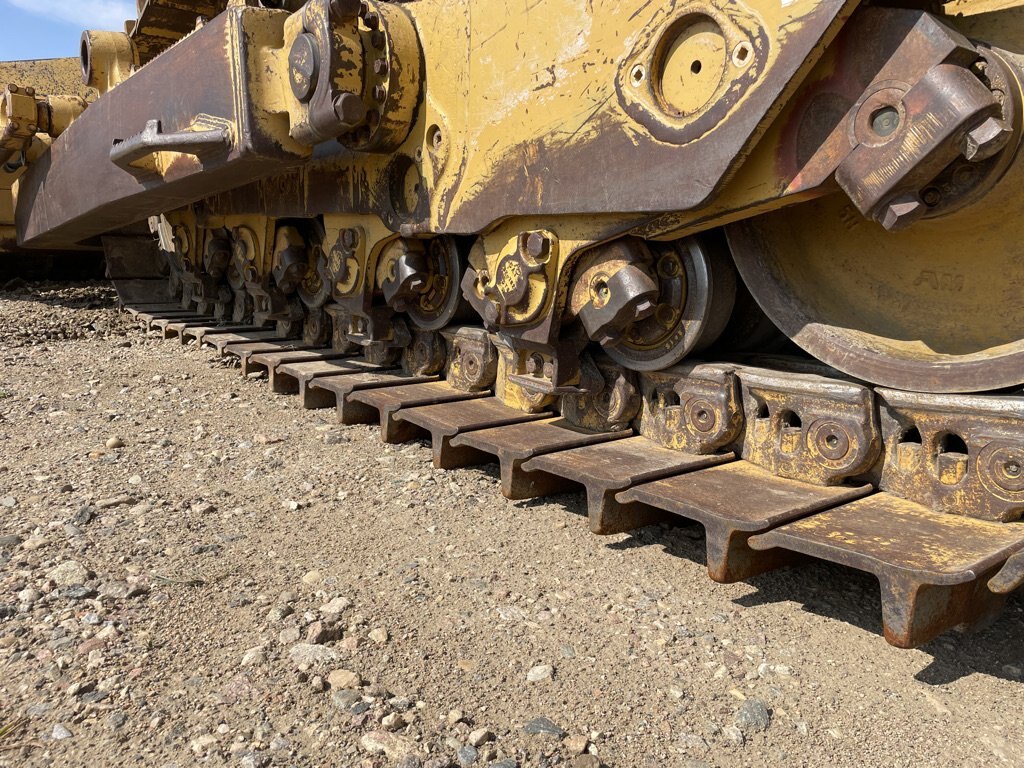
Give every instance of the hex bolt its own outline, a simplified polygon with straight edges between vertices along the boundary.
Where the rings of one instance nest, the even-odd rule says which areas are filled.
[[[389,68],[388,61],[384,58],[377,58],[373,64],[373,70],[376,75],[383,76],[387,74]]]
[[[968,160],[974,162],[980,162],[994,156],[1006,146],[1012,134],[1011,128],[1001,118],[989,117],[978,126],[966,134],[961,145],[962,154]]]
[[[344,92],[337,97],[334,102],[334,108],[335,114],[339,121],[345,126],[351,128],[359,125],[365,120],[367,111],[362,99],[354,93]]]
[[[874,218],[888,231],[896,231],[906,228],[922,217],[927,211],[927,207],[916,193],[903,193],[895,196],[883,205]]]
[[[373,96],[376,102],[383,104],[387,96],[387,92],[385,88],[381,85],[376,85],[373,89]]]
[[[547,255],[550,251],[550,240],[540,232],[532,232],[527,239],[527,252],[532,258],[537,259]]]
[[[380,16],[375,12],[368,12],[363,18],[364,23],[369,29],[373,31],[378,29],[380,24]]]
[[[387,40],[386,35],[381,30],[374,30],[371,34],[370,38],[372,46],[378,49],[383,49]]]
[[[553,380],[555,373],[555,367],[553,362],[545,362],[543,368],[543,375],[545,379]]]
[[[342,245],[349,250],[355,248],[358,243],[358,233],[355,229],[349,228],[342,231]]]

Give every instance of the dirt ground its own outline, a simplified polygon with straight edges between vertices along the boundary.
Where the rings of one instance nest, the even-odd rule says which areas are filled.
[[[865,575],[824,564],[779,572],[742,584],[718,586],[706,578],[700,527],[651,527],[630,535],[595,537],[586,530],[580,494],[516,504],[499,496],[495,468],[434,471],[425,445],[384,446],[373,427],[336,427],[330,411],[304,411],[295,398],[271,394],[264,380],[246,379],[212,352],[144,336],[114,311],[113,291],[101,286],[35,286],[0,297],[0,766],[27,766],[461,766],[534,767],[1023,765],[1024,600],[1014,596],[998,622],[975,635],[950,634],[917,651],[891,649],[880,636],[877,583]]]

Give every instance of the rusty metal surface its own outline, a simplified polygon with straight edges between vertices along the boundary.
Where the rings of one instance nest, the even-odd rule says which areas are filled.
[[[873,487],[819,486],[778,477],[748,461],[737,461],[728,464],[668,478],[637,486],[617,495],[617,500],[623,503],[644,503],[702,523],[706,532],[708,573],[713,580],[726,583],[745,579],[790,563],[791,559],[784,553],[755,551],[747,544],[751,535],[871,493]]]
[[[198,315],[194,314],[187,318],[163,318],[155,319],[150,325],[150,330],[159,330],[163,339],[175,338],[179,332],[176,328],[186,324],[200,324],[212,322],[216,319],[207,315]]]
[[[193,339],[202,346],[207,336],[213,336],[229,334],[238,335],[265,331],[267,329],[262,326],[243,324],[220,323],[204,326],[187,326],[180,336],[183,345]]]
[[[474,400],[441,404],[401,410],[394,415],[394,419],[420,428],[421,433],[430,436],[432,442],[433,460],[435,468],[448,469],[490,462],[489,456],[471,448],[458,448],[452,445],[452,439],[464,433],[499,426],[528,422],[552,416],[551,412],[529,413],[507,406],[497,396]]]
[[[257,8],[235,8],[219,15],[160,57],[160,66],[146,66],[95,103],[27,170],[20,183],[16,217],[20,242],[32,248],[74,243],[179,207],[184,204],[301,162],[309,153],[284,145],[280,136],[274,136],[252,100],[259,97],[257,66],[260,46],[282,35],[285,15]],[[174,156],[162,173],[139,177],[110,162],[111,143],[139,133],[152,119],[159,119],[165,132],[198,130],[212,126],[230,129],[231,146],[221,154],[201,161],[191,154]],[[166,83],[173,80],[175,98],[167,99]]]
[[[350,352],[339,352],[330,348],[317,347],[301,344],[290,350],[266,350],[244,354],[240,358],[243,376],[263,370],[272,371],[282,364],[306,363],[335,360],[354,357]]]
[[[956,396],[919,394],[880,389],[881,423],[886,447],[879,485],[881,489],[921,504],[933,511],[1003,522],[1018,521],[1024,514],[1024,396]]]
[[[1012,554],[1024,549],[1024,525],[992,523],[956,515],[934,513],[917,504],[883,493],[772,530],[751,540],[750,545],[758,551],[772,552],[773,548],[804,553],[873,573],[881,583],[883,621],[886,639],[898,647],[914,647],[957,625],[974,623],[999,608],[1005,596],[989,590],[987,582]]]
[[[379,412],[373,407],[352,401],[350,397],[353,393],[367,389],[433,382],[439,380],[439,376],[427,376],[411,375],[396,369],[342,376],[330,376],[314,379],[306,390],[303,404],[304,408],[326,408],[335,407],[337,421],[341,424],[359,424],[374,423],[379,417]]]
[[[587,494],[589,524],[592,533],[604,535],[627,532],[659,521],[666,516],[652,507],[636,503],[622,503],[617,500],[616,494],[636,485],[730,461],[735,458],[734,454],[696,455],[666,448],[645,437],[634,436],[623,439],[535,456],[522,464],[522,470],[532,478],[545,475],[561,478],[584,486]]]
[[[485,390],[473,392],[457,389],[446,381],[420,383],[409,383],[385,387],[376,387],[352,392],[347,398],[350,403],[363,405],[375,410],[381,427],[381,439],[387,443],[401,443],[415,438],[420,431],[418,427],[406,421],[400,421],[395,418],[395,414],[404,408],[413,408],[443,403],[462,402],[492,396],[491,392]]]
[[[363,372],[379,370],[384,367],[364,360],[350,357],[346,359],[341,359],[281,364],[269,370],[269,378],[272,391],[279,394],[297,394],[303,399],[311,381],[321,377],[363,373]]]
[[[500,467],[502,495],[510,499],[526,499],[549,495],[567,490],[567,484],[564,478],[547,473],[531,473],[523,469],[523,464],[535,456],[628,438],[633,433],[629,431],[615,431],[595,432],[581,428],[560,417],[478,430],[466,431],[452,438],[450,444],[455,449],[468,450],[497,457]]]
[[[269,329],[235,333],[234,332],[218,333],[208,332],[199,337],[201,345],[213,347],[222,357],[226,355],[225,348],[231,344],[258,342],[272,342],[295,343],[297,340],[284,337],[276,330]]]

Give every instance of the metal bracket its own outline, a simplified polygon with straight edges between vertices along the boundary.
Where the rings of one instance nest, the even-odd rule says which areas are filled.
[[[230,148],[231,138],[229,129],[225,126],[220,128],[202,131],[182,131],[171,133],[163,133],[160,120],[150,120],[143,131],[126,139],[115,140],[110,151],[110,159],[115,165],[136,176],[149,175],[154,173],[162,175],[155,162],[155,154],[162,152],[170,152],[196,156],[201,160],[213,154]]]

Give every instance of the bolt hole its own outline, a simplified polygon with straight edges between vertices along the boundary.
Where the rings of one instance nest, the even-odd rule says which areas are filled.
[[[759,419],[765,419],[769,417],[769,409],[767,404],[764,400],[756,399],[755,400],[757,407],[757,413],[756,417]]]
[[[699,74],[702,70],[703,66],[701,60],[694,60],[691,64],[690,71],[695,75]]]
[[[438,151],[442,148],[444,140],[440,126],[434,125],[428,129],[427,138],[430,145],[434,151]]]
[[[825,443],[828,448],[833,449],[837,448],[840,441],[838,437],[834,434],[829,434],[825,439]]]
[[[1007,476],[1015,479],[1020,477],[1022,473],[1022,467],[1020,463],[1016,461],[1009,461],[1004,466],[1004,471]]]
[[[631,71],[631,81],[635,87],[642,84],[646,77],[646,71],[643,65],[637,64]]]
[[[737,67],[744,67],[748,65],[752,58],[752,48],[749,42],[744,41],[738,44],[734,50],[733,55],[733,64]]]
[[[954,433],[948,433],[941,436],[938,445],[938,453],[943,454],[950,454],[948,453],[967,455],[969,452],[966,442],[958,435]]]
[[[782,426],[788,428],[801,428],[802,424],[801,420],[797,414],[789,409],[780,414],[780,421]]]
[[[915,427],[911,427],[903,432],[900,438],[900,443],[907,443],[922,444],[922,437],[920,431]]]

